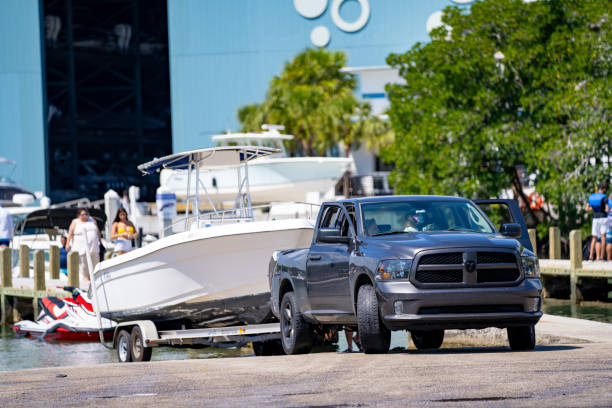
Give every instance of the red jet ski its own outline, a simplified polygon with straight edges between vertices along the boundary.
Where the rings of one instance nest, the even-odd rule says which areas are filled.
[[[72,293],[72,297],[62,299],[55,297],[46,297],[39,300],[40,312],[39,316],[35,322],[27,320],[19,322],[11,327],[18,337],[41,338],[48,341],[99,341],[99,328],[95,312],[90,300],[85,292],[76,287],[64,286],[64,290]],[[111,341],[116,323],[102,317],[103,334],[106,341]]]

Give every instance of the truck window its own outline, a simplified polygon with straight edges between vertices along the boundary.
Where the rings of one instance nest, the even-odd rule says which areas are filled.
[[[340,208],[336,206],[329,206],[324,209],[323,217],[322,215],[321,220],[319,228],[338,228],[337,224],[340,213]]]
[[[498,229],[501,230],[502,226],[507,223],[512,223],[516,222],[513,217],[509,208],[506,204],[500,203],[495,203],[493,204],[479,204],[479,206],[482,210],[489,218]]]

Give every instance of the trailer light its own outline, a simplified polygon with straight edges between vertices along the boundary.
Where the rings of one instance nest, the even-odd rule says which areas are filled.
[[[379,280],[408,279],[412,262],[412,260],[385,260],[380,263],[377,270],[376,278]]]

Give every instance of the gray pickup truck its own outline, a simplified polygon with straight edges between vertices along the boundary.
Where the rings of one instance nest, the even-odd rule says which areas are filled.
[[[282,347],[287,354],[306,353],[311,350],[316,332],[322,333],[329,328],[349,327],[358,329],[363,350],[367,353],[385,353],[389,350],[391,330],[408,330],[416,347],[420,349],[441,347],[445,329],[506,328],[511,350],[527,350],[535,348],[535,325],[541,317],[541,286],[538,261],[531,246],[524,221],[517,203],[512,200],[484,200],[474,202],[465,198],[434,196],[388,196],[353,199],[324,203],[321,207],[310,248],[280,251],[273,255],[269,269],[272,311],[280,319]]]

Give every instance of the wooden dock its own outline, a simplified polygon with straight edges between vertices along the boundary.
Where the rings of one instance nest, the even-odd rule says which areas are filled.
[[[560,277],[565,277],[569,279],[570,293],[570,300],[575,304],[582,300],[579,288],[580,278],[593,278],[612,279],[612,261],[583,261],[582,250],[582,235],[580,230],[574,230],[570,232],[569,239],[569,253],[570,259],[565,260],[561,259],[561,249],[559,228],[555,227],[551,227],[549,233],[549,259],[539,259],[541,276]],[[536,249],[536,239],[535,230],[529,230],[530,238],[532,242],[532,246]]]
[[[34,318],[38,316],[38,300],[47,296],[70,297],[70,293],[58,288],[58,286],[70,286],[79,287],[79,255],[75,252],[68,253],[68,281],[60,280],[59,263],[59,247],[53,245],[49,252],[49,264],[48,271],[45,267],[44,251],[40,250],[35,251],[33,255],[33,276],[30,278],[30,249],[24,244],[19,249],[19,276],[14,278],[12,264],[12,253],[10,248],[0,249],[0,324],[7,324],[16,320],[14,316],[9,316],[9,308],[15,312],[18,299],[31,299]]]

